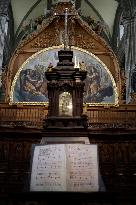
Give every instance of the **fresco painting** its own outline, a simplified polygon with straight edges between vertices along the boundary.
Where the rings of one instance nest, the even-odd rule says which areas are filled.
[[[36,54],[28,59],[22,66],[18,71],[13,82],[12,86],[11,99],[12,103],[29,103],[27,102],[34,103],[44,103],[48,102],[47,81],[45,77],[45,73],[47,70],[49,65],[52,64],[54,68],[57,66],[58,58],[58,52],[61,48],[53,48],[48,50],[44,50],[41,52]],[[86,68],[87,72],[87,77],[85,81],[85,85],[84,100],[85,103],[110,103],[114,104],[116,100],[115,97],[115,83],[113,78],[108,70],[102,62],[97,58],[93,55],[78,49],[72,48],[74,54],[73,63],[75,59],[80,62],[84,63],[84,67]]]

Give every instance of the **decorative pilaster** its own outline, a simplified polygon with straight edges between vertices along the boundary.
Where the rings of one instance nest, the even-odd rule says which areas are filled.
[[[0,71],[2,68],[3,56],[4,44],[4,40],[6,33],[7,35],[8,24],[8,20],[7,15],[3,14],[1,14],[0,17]]]
[[[133,74],[134,68],[135,70],[136,58],[136,16],[134,12],[134,15],[129,17],[124,18],[124,26],[125,44],[125,67],[126,85],[126,103],[129,103],[131,100],[131,93],[134,92],[134,88],[132,82]]]
[[[133,73],[132,75],[134,68],[135,70],[136,58],[136,20],[136,1],[134,0],[120,0],[119,2],[122,8],[123,16],[124,32],[125,50],[125,68],[126,86],[126,103],[130,103],[131,101],[131,93],[135,92],[134,91],[133,82],[132,84]]]
[[[2,68],[3,58],[3,54],[5,43],[5,36],[7,35],[8,27],[8,9],[10,1],[11,0],[4,0],[0,1],[0,97],[1,95],[1,90],[2,84],[1,80],[2,76]]]

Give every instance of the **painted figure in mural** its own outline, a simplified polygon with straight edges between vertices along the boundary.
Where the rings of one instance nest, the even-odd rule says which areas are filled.
[[[98,93],[100,89],[100,76],[96,68],[92,68],[94,69],[90,69],[87,75],[87,79],[88,83],[86,84],[88,84],[87,91],[86,101],[89,102],[96,102],[96,100]]]
[[[90,69],[89,67],[86,81],[87,88],[86,86],[85,101],[87,103],[99,103],[105,100],[106,97],[111,97],[113,94],[113,90],[112,85],[106,84],[106,80],[108,83],[108,78],[107,80],[105,75],[105,78],[102,82],[102,79],[100,75],[100,70],[99,70],[94,67],[90,66]]]
[[[133,71],[132,72],[131,84],[132,90],[135,94],[136,92],[136,64],[135,67]]]
[[[38,70],[26,69],[28,70],[22,70],[20,76],[20,92],[23,100],[29,102],[36,102],[38,101],[43,102],[47,101],[47,97],[46,96],[44,92],[43,94],[43,90],[42,88],[44,81],[43,77],[40,72],[36,71]]]
[[[13,88],[13,101],[14,103],[19,102],[34,102],[38,103],[43,102],[48,102],[47,83],[47,79],[46,81],[45,75],[46,67],[48,71],[50,71],[57,66],[58,59],[58,55],[57,54],[60,49],[61,48],[54,48],[56,49],[49,50],[42,53],[38,54],[35,58],[25,65],[20,73],[17,77],[17,79]],[[114,103],[115,101],[115,92],[113,88],[113,83],[109,74],[102,64],[96,59],[92,56],[84,52],[74,49],[74,57],[77,56],[77,59],[80,59],[80,66],[79,64],[80,70],[86,70],[87,72],[87,78],[85,81],[85,85],[84,102],[87,103]]]

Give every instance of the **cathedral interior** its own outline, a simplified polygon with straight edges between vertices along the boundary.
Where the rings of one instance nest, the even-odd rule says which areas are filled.
[[[63,204],[69,204],[106,205],[114,204],[123,205],[132,205],[136,204],[136,93],[136,0],[65,0],[21,0],[0,0],[0,188],[0,205],[32,205],[55,204],[49,199],[56,198],[58,204],[62,204],[61,198],[64,196]],[[102,180],[105,188],[105,192],[91,193],[58,193],[29,193],[29,186],[31,155],[31,149],[33,144],[40,144],[42,139],[46,137],[62,137],[66,140],[71,137],[76,138],[78,143],[78,137],[88,137],[90,144],[98,144],[99,167]],[[61,66],[74,66],[75,70],[81,72],[72,75],[77,83],[80,79],[84,80],[84,86],[79,86],[74,92],[72,82],[66,79],[66,74],[59,73],[63,80],[59,82],[59,90],[62,86],[58,99],[56,94],[52,93],[52,89],[57,93],[57,85],[54,68]],[[70,64],[66,59],[63,65],[63,51],[58,58],[59,50],[68,50],[73,53]],[[84,129],[79,129],[80,118],[81,117]],[[73,100],[73,95],[78,96],[76,101]],[[61,118],[57,118],[58,114],[57,109]],[[48,83],[52,79],[52,85]]]

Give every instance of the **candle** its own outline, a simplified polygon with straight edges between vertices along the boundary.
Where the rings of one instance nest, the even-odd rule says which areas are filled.
[[[79,61],[79,60],[78,58],[77,68],[80,68]]]
[[[75,58],[75,63],[74,68],[78,67],[77,66],[76,61],[76,55]]]

